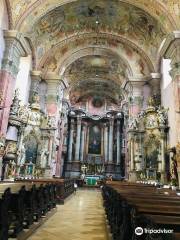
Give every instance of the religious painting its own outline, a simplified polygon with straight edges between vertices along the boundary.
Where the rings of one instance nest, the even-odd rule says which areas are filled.
[[[146,128],[149,129],[157,128],[158,127],[157,118],[155,114],[151,114],[147,116],[146,121]]]
[[[89,132],[89,140],[88,153],[91,154],[95,154],[100,155],[101,153],[101,131],[100,127],[96,125],[92,125],[91,127],[90,125]]]
[[[36,138],[32,135],[28,135],[24,142],[26,151],[25,152],[25,158],[27,163],[33,162],[32,163],[36,164],[37,154],[38,144]]]
[[[160,143],[158,139],[155,135],[152,134],[152,135],[147,136],[147,140],[145,142],[145,156],[146,164],[146,168],[150,168],[157,169],[158,165],[158,161],[160,156]]]

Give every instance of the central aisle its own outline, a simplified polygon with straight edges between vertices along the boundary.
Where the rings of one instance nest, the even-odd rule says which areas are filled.
[[[38,229],[28,240],[108,240],[106,228],[105,214],[102,201],[101,192],[97,190],[80,190],[75,194],[63,205],[57,206],[57,213],[53,216]]]

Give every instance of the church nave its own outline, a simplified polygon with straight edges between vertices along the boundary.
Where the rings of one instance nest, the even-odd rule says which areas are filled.
[[[180,34],[180,0],[32,0],[0,0],[0,240],[8,240],[12,238],[20,240],[73,240],[107,240],[110,236],[114,240],[157,240],[157,235],[146,232],[147,229],[165,228],[173,231],[166,239],[164,235],[158,236],[158,240],[168,240],[173,239],[180,240]],[[19,239],[19,235],[23,235],[23,239]],[[109,228],[111,233],[106,233]]]
[[[101,193],[99,190],[78,190],[76,194],[71,195],[71,196],[64,205],[57,205],[57,212],[31,236],[28,240],[61,240],[108,240],[108,232],[106,224],[105,212],[103,207],[103,203]]]

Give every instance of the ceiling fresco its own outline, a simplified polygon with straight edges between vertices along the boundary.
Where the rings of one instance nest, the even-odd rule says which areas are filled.
[[[114,0],[52,0],[6,0],[11,11],[11,28],[23,32],[30,41],[33,48],[35,63],[33,63],[34,67],[43,72],[44,80],[47,73],[52,72],[61,75],[69,84],[69,96],[72,104],[77,104],[90,98],[105,99],[114,104],[120,105],[123,98],[123,94],[122,85],[131,77],[142,79],[148,77],[152,72],[156,72],[157,66],[157,56],[160,45],[168,33],[180,27],[180,0]]]
[[[46,51],[56,45],[61,41],[66,40],[74,35],[77,38],[80,34],[91,33],[107,33],[114,34],[121,36],[130,40],[145,50],[149,49],[153,49],[157,50],[160,44],[165,36],[165,32],[161,25],[153,18],[150,15],[138,8],[125,3],[120,4],[115,1],[108,1],[98,0],[100,1],[89,0],[88,2],[84,1],[80,1],[62,6],[54,9],[38,20],[30,29],[28,33],[29,38],[32,40],[35,49],[39,49],[43,41],[44,48]]]
[[[66,77],[71,81],[75,81],[76,79],[80,80],[82,77],[82,79],[87,78],[102,77],[107,76],[105,77],[109,78],[113,77],[123,82],[126,77],[127,77],[126,72],[126,70],[127,66],[114,57],[108,56],[110,57],[98,56],[87,56],[79,59],[71,64],[67,69],[65,73]]]
[[[70,93],[70,99],[71,103],[75,104],[82,101],[90,96],[102,97],[108,99],[117,104],[122,100],[122,95],[121,86],[123,82],[127,80],[126,73],[127,66],[123,63],[115,56],[108,55],[109,57],[105,56],[95,55],[93,56],[89,56],[83,57],[77,60],[70,65],[66,70],[64,74],[67,81],[68,81],[71,88]]]
[[[69,95],[70,100],[71,104],[77,104],[78,102],[82,102],[89,98],[90,97],[94,97],[94,96],[103,98],[108,100],[116,104],[120,104],[123,99],[122,88],[121,90],[120,86],[113,82],[109,79],[105,79],[95,78],[97,79],[92,78],[94,79],[89,79],[82,81],[79,82],[78,85],[74,86],[71,87]]]
[[[46,14],[49,10],[61,5],[65,4],[69,2],[75,1],[77,0],[42,0],[44,1],[38,0],[6,0],[10,6],[10,8],[12,12],[12,20],[13,26],[14,28],[19,27],[26,28],[29,24],[34,23],[35,20],[41,16]],[[179,4],[179,0],[171,0],[173,1],[165,0],[135,0],[137,1],[131,0],[126,0],[126,2],[136,6],[144,10],[150,14],[154,17],[158,19],[158,21],[162,23],[161,24],[165,25],[166,28],[172,30],[173,24],[175,28],[176,23],[179,24],[180,17],[178,11],[180,9]],[[124,1],[120,1],[118,2],[122,2]]]
[[[128,45],[128,41],[123,42],[116,39],[112,39],[105,36],[101,36],[101,38],[92,37],[90,36],[86,38],[78,38],[71,42],[65,43],[64,45],[58,46],[52,50],[52,49],[48,52],[46,57],[46,54],[42,60],[41,58],[46,50],[43,48],[43,44],[38,48],[37,55],[38,53],[37,59],[41,59],[40,60],[38,68],[43,68],[45,72],[48,71],[53,71],[57,72],[62,66],[64,61],[69,57],[70,61],[74,61],[78,58],[80,58],[80,52],[84,53],[87,49],[91,55],[98,54],[95,52],[101,52],[104,56],[104,51],[109,58],[110,53],[112,54],[110,50],[112,49],[112,52],[123,59],[129,66],[129,76],[132,69],[133,71],[132,75],[147,75],[151,72],[153,72],[153,67],[149,68],[150,63],[148,61],[143,55],[141,51],[134,47]],[[155,57],[157,52],[152,48],[150,54],[152,54],[153,49]],[[74,53],[76,53],[76,58],[74,58]],[[88,49],[88,45],[91,50]]]

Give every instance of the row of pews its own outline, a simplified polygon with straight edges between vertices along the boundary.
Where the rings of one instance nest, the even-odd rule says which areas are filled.
[[[108,182],[103,186],[102,190],[104,205],[111,230],[113,238],[113,240],[160,240],[180,240],[180,196],[178,196],[176,192],[169,189],[160,189],[155,186],[137,183],[119,182],[115,182],[111,181],[113,182]]]
[[[11,237],[12,238],[16,238],[24,229],[28,229],[34,222],[38,222],[41,218],[45,217],[48,212],[55,208],[57,203],[63,203],[65,199],[74,191],[74,180],[70,179],[65,180],[56,178],[58,179],[50,179],[18,180],[15,182],[4,182],[0,183],[0,240],[6,240]]]

